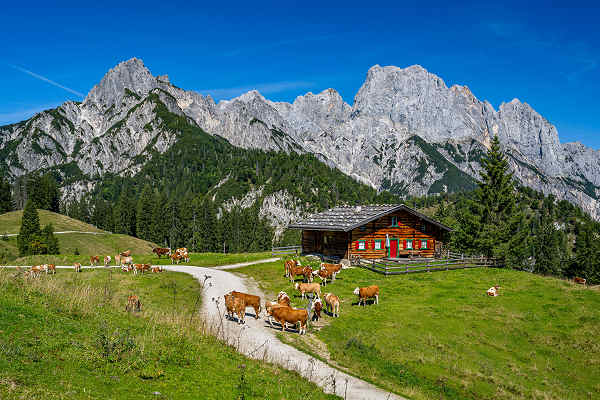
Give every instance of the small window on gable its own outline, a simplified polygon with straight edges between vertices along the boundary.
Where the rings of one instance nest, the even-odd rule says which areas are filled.
[[[392,216],[391,219],[392,219],[392,223],[391,226],[396,227],[398,226],[398,217],[396,216]]]

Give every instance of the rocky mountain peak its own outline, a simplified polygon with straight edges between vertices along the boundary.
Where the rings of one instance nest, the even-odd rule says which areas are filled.
[[[159,83],[146,67],[141,59],[133,58],[119,64],[107,72],[100,82],[95,86],[91,90],[83,103],[84,106],[94,104],[98,105],[100,109],[107,109],[114,105],[119,105],[125,94],[125,88],[140,96],[144,96],[153,89],[159,86]]]

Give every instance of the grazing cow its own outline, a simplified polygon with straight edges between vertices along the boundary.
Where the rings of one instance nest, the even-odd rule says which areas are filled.
[[[153,268],[151,269],[153,273],[159,273],[163,272],[163,270],[162,266],[153,266],[155,267],[151,267]]]
[[[305,295],[305,293],[314,293],[319,297],[321,296],[320,285],[319,283],[296,283],[294,288],[302,294],[302,298],[304,299]]]
[[[305,266],[303,269],[302,275],[303,275],[308,283],[311,283],[313,280],[313,269],[309,266]]]
[[[322,281],[323,284],[326,285],[328,280],[332,281],[336,274],[324,268],[322,268],[322,269],[314,271],[313,274],[320,277]]]
[[[283,332],[285,329],[287,323],[292,324],[294,327],[300,324],[299,333],[300,334],[306,333],[306,328],[308,321],[308,314],[307,310],[303,309],[297,309],[289,307],[283,306],[278,307],[271,308],[271,315],[275,321],[281,325]]]
[[[141,303],[137,295],[129,295],[128,298],[127,304],[125,310],[128,312],[133,311],[137,311],[137,312],[141,311]]]
[[[292,267],[302,266],[299,260],[287,260],[286,262],[285,260],[284,267],[285,277],[289,277],[289,272]]]
[[[179,264],[180,260],[181,262],[182,257],[179,253],[175,252],[170,255],[171,261],[173,263]]]
[[[171,250],[170,248],[166,248],[156,247],[157,248],[153,248],[152,252],[155,253],[158,257],[159,258],[163,255],[169,255],[171,254]]]
[[[80,263],[74,263],[75,272],[81,272],[81,270],[82,268]]]
[[[37,266],[33,266],[27,271],[26,272],[26,276],[30,276],[34,278],[35,278],[39,277],[44,269],[45,268],[41,265],[35,265]]]
[[[44,263],[43,268],[46,274],[50,273],[55,274],[56,274],[56,266],[53,264],[45,264]]]
[[[339,299],[335,294],[331,293],[326,293],[324,297],[325,303],[328,310],[332,315],[334,317],[339,317],[339,311],[340,303]]]
[[[182,248],[180,248],[176,249],[175,253],[179,255],[184,262],[188,262],[190,261],[188,251],[188,249],[184,247]]]
[[[312,304],[311,311],[313,312],[312,321],[319,321],[317,320],[321,317],[321,313],[322,307],[323,309],[322,303],[320,298],[317,298]]]
[[[111,262],[111,256],[105,256],[104,259],[104,267],[109,267],[109,266]]]
[[[375,298],[375,304],[378,304],[379,288],[376,284],[371,286],[359,288],[358,286],[354,291],[354,294],[359,296],[359,306],[362,301],[364,307],[366,304],[366,300],[369,298]]]
[[[490,288],[486,291],[486,293],[488,296],[495,297],[499,295],[499,289],[500,287],[496,285]]]
[[[574,277],[574,283],[579,284],[585,285],[586,283],[586,279],[584,278],[578,277]]]
[[[340,272],[342,268],[342,264],[335,264],[321,263],[320,265],[321,269],[326,269],[326,270],[331,272],[332,274],[333,279],[331,280],[335,281],[336,274]]]
[[[100,257],[98,256],[90,256],[90,266],[97,266],[97,265],[100,261]]]
[[[258,320],[261,309],[261,301],[259,296],[247,294],[242,292],[232,291],[231,294],[235,297],[242,299],[246,305],[246,307],[252,307],[255,312],[255,318]]]
[[[288,272],[290,280],[290,282],[294,282],[296,278],[296,277],[302,275],[304,278],[304,267],[302,266],[290,266]]]
[[[125,257],[129,257],[131,256],[131,252],[132,251],[129,250],[119,253],[120,256]]]
[[[145,271],[149,271],[151,267],[150,264],[135,264],[133,265],[134,269],[134,274],[136,274],[137,276],[138,272],[139,272],[143,274]]]
[[[290,299],[286,292],[282,291],[280,291],[277,298],[277,303],[283,305],[290,306]]]
[[[127,265],[128,266],[132,265],[133,264],[133,260],[131,256],[127,256],[129,257],[121,257],[121,266]]]

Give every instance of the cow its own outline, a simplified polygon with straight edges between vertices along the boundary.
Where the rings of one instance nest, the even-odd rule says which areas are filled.
[[[320,265],[321,269],[326,269],[326,270],[331,272],[332,274],[333,279],[331,280],[335,281],[336,274],[340,272],[342,268],[342,264],[335,264],[321,263]]]
[[[311,283],[313,280],[313,269],[309,266],[304,266],[303,269],[302,275],[303,275],[308,283]]]
[[[375,298],[375,304],[378,304],[379,288],[376,284],[371,286],[359,288],[358,286],[354,291],[354,294],[359,296],[359,300],[358,305],[362,302],[364,307],[366,304],[366,300],[369,298]]]
[[[162,266],[155,266],[151,268],[152,272],[155,273],[159,273],[163,272],[163,270]]]
[[[179,255],[184,262],[188,262],[190,261],[188,251],[188,249],[184,247],[182,248],[180,248],[176,249],[175,253]]]
[[[26,276],[30,276],[34,278],[36,278],[40,276],[42,271],[44,270],[44,267],[41,265],[35,265],[37,266],[33,266],[27,271],[25,272]]]
[[[137,295],[129,295],[128,298],[127,304],[125,309],[127,312],[134,311],[141,311],[141,303]]]
[[[81,264],[76,262],[77,263],[74,263],[75,272],[81,272],[82,266],[81,268]]]
[[[109,267],[111,262],[111,255],[110,257],[109,255],[104,257],[104,267]]]
[[[586,283],[586,279],[584,278],[578,277],[574,277],[574,283],[579,284],[585,285]]]
[[[232,291],[231,294],[235,297],[240,298],[245,301],[246,307],[252,307],[255,312],[255,318],[258,320],[261,309],[261,301],[259,296],[247,294],[242,292]]]
[[[134,274],[136,274],[137,276],[138,272],[139,272],[143,274],[145,271],[149,271],[151,267],[150,264],[135,264],[133,265],[134,269]]]
[[[312,304],[311,311],[313,312],[312,321],[318,321],[318,320],[321,316],[321,311],[323,307],[322,302],[320,298],[317,298]]]
[[[181,261],[182,257],[179,253],[175,252],[170,255],[171,261],[172,262],[177,264]]]
[[[243,298],[237,297],[231,292],[224,295],[227,317],[232,320],[235,313],[237,315],[238,323],[245,323],[245,310],[247,305]]]
[[[97,266],[97,265],[100,261],[100,257],[98,256],[90,256],[90,266]]]
[[[316,276],[319,276],[321,279],[323,284],[326,285],[328,280],[332,281],[336,274],[324,268],[323,268],[319,270],[316,270],[312,273]]]
[[[490,288],[486,291],[486,293],[488,296],[495,297],[499,295],[499,291],[498,291],[500,287],[496,285]]]
[[[292,326],[296,326],[300,323],[299,334],[306,334],[306,328],[308,321],[308,311],[304,309],[297,309],[289,307],[283,306],[275,307],[271,309],[271,315],[275,321],[281,325],[283,332],[285,329],[287,323],[294,325]]]
[[[339,317],[339,311],[340,303],[339,299],[335,294],[331,293],[326,293],[324,296],[324,302],[325,300],[326,307],[333,317]]]
[[[290,299],[286,292],[282,291],[280,291],[277,297],[277,303],[283,305],[290,306]]]
[[[319,297],[321,296],[320,285],[319,283],[296,283],[294,288],[302,294],[302,298],[304,299],[305,295],[305,293],[314,293]]]
[[[56,274],[56,266],[53,264],[45,264],[44,263],[43,268],[46,274],[50,273],[55,274]]]
[[[118,265],[122,265],[121,262],[121,258],[120,254],[116,254],[118,255],[115,255],[114,260],[115,258],[115,265],[120,266]]]
[[[125,257],[130,257],[131,255],[131,251],[129,250],[122,252],[119,253],[120,256]]]
[[[292,267],[301,266],[301,265],[300,261],[296,260],[286,260],[284,264],[284,269],[285,277],[289,277],[289,272]]]
[[[272,312],[274,308],[287,307],[289,307],[289,305],[282,304],[278,302],[265,301],[265,311],[268,317],[268,320],[271,327],[272,327]]]
[[[224,295],[224,296],[226,311],[226,315],[229,319],[233,319],[234,309],[234,298],[232,294],[228,293]]]
[[[129,257],[121,257],[121,266],[131,266],[129,265],[133,264],[133,260],[131,256],[127,256]]]
[[[155,248],[151,251],[157,255],[159,260],[162,255],[167,255],[167,256],[171,254],[171,249],[169,248],[165,248],[157,247]]]
[[[302,266],[290,266],[288,272],[290,280],[290,282],[294,282],[296,278],[296,277],[302,275],[304,278],[304,267]]]

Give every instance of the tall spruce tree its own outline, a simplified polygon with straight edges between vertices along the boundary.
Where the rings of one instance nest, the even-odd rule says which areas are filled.
[[[31,244],[36,240],[38,240],[41,232],[40,226],[39,217],[35,204],[32,200],[28,200],[25,206],[22,217],[20,231],[17,240],[18,247],[20,256],[24,256],[33,254],[33,250]]]
[[[147,240],[152,240],[152,216],[154,204],[153,203],[153,193],[150,185],[146,184],[143,189],[137,204],[136,221],[136,232],[138,237]]]
[[[526,237],[525,222],[523,212],[516,206],[516,192],[512,174],[509,170],[508,162],[500,147],[499,138],[495,136],[487,153],[482,159],[482,169],[480,173],[481,179],[475,193],[475,200],[472,204],[474,213],[477,217],[475,222],[479,225],[478,234],[474,242],[474,247],[487,256],[496,258],[513,267],[519,267],[523,265],[526,253]]]
[[[43,228],[41,235],[42,239],[45,243],[47,251],[47,254],[52,254],[54,255],[59,254],[59,244],[58,240],[54,234],[53,225],[50,223]]]

